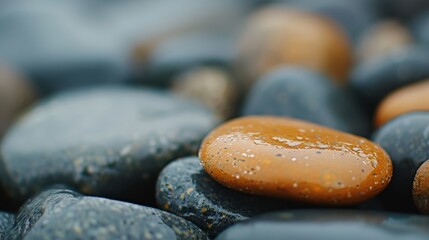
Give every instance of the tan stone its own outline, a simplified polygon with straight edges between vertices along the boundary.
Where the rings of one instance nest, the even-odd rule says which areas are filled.
[[[222,69],[213,67],[199,67],[183,74],[174,81],[172,88],[173,92],[196,100],[211,108],[217,115],[221,119],[227,119],[233,115],[235,111],[235,107],[237,102],[239,93],[232,76]]]
[[[380,56],[384,55],[402,48],[410,45],[413,41],[411,34],[405,26],[398,22],[394,20],[385,20],[375,25],[366,32],[360,40],[358,46],[357,50],[357,54],[359,61],[364,61]]]

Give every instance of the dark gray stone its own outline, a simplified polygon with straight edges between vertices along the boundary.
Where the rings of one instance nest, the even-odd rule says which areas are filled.
[[[417,16],[423,12],[429,9],[429,2],[426,0],[409,0],[405,1],[401,0],[378,0],[385,13],[391,17],[398,18],[400,18],[404,20],[408,20],[413,18]]]
[[[274,71],[263,77],[254,85],[245,102],[243,111],[243,115],[265,115],[286,116],[305,120],[347,132],[363,136],[367,136],[370,131],[369,119],[358,103],[351,94],[337,86],[325,77],[319,74],[303,68],[293,67],[286,67]]]
[[[350,81],[351,88],[353,88],[362,98],[370,108],[374,108],[383,98],[393,91],[403,86],[423,80],[429,77],[429,49],[422,46],[410,46],[388,54],[368,60],[358,65],[353,72]]]
[[[7,234],[9,230],[13,225],[15,218],[14,214],[9,213],[5,212],[0,212],[0,239],[4,239],[5,235]]]
[[[156,209],[102,198],[82,196],[75,192],[65,189],[57,188],[45,191],[29,201],[20,209],[13,227],[6,236],[6,239],[207,239],[204,233],[197,227],[191,223],[174,215]]]
[[[392,120],[379,129],[374,135],[372,140],[382,146],[390,156],[393,166],[393,176],[391,182],[384,193],[386,202],[392,209],[399,210],[415,210],[415,207],[412,196],[413,182],[415,174],[422,163],[429,159],[429,112],[415,112],[402,115]]]
[[[340,210],[299,210],[274,213],[258,217],[236,225],[228,229],[216,238],[218,240],[235,240],[268,239],[272,240],[289,239],[298,239],[341,240],[345,239],[354,240],[399,240],[403,239],[422,240],[427,239],[429,235],[429,217],[418,215],[399,214],[384,212],[368,212],[345,210]]]
[[[429,11],[426,12],[420,16],[418,16],[415,20],[414,19],[410,25],[410,28],[415,37],[418,42],[422,44],[429,45]]]
[[[158,174],[166,164],[179,157],[196,153],[204,136],[217,124],[217,120],[212,113],[196,103],[161,92],[147,89],[115,88],[101,88],[76,91],[60,94],[39,104],[16,124],[6,136],[1,146],[0,178],[10,195],[19,199],[23,199],[52,184],[66,184],[86,194],[122,199],[150,197],[149,191],[155,191],[155,182]]]
[[[285,200],[277,200],[241,193],[227,188],[214,181],[202,168],[197,157],[189,157],[175,161],[167,166],[160,174],[157,184],[157,201],[159,206],[164,209],[191,221],[206,231],[212,236],[215,236],[228,227],[234,224],[259,214],[281,209],[295,208],[299,205],[289,203]]]

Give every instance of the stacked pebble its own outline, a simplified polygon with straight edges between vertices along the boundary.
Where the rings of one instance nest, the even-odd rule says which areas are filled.
[[[385,239],[429,239],[429,152],[429,13],[428,1],[348,0],[253,0],[113,1],[85,0],[67,1],[41,0],[36,3],[0,0],[0,239]]]

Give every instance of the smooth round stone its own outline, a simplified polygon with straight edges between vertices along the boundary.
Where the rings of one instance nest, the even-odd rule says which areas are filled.
[[[0,212],[0,239],[4,239],[5,235],[7,234],[9,230],[13,225],[15,218],[14,214],[9,213],[5,212]]]
[[[402,114],[418,111],[429,111],[429,80],[425,80],[425,81],[409,85],[399,89],[388,95],[380,104],[377,109],[375,119],[375,125],[379,127],[394,118]]]
[[[32,86],[28,83],[24,77],[8,68],[0,65],[0,139],[9,127],[23,111],[26,108],[34,101],[36,97],[36,93]]]
[[[423,213],[428,214],[429,214],[429,161],[425,161],[418,169],[414,179],[413,186],[413,196],[414,202],[418,210]]]
[[[361,62],[396,51],[398,49],[403,48],[409,46],[413,43],[413,37],[406,26],[397,21],[393,20],[384,20],[375,24],[365,31],[358,44],[357,51],[357,57]]]
[[[75,192],[65,189],[51,189],[43,192],[29,201],[20,209],[13,227],[6,236],[6,239],[207,239],[206,235],[197,227],[191,223],[179,217],[163,211],[143,206],[101,198],[82,196]]]
[[[402,115],[394,119],[383,126],[377,131],[373,137],[373,141],[379,144],[384,148],[391,158],[393,166],[393,177],[391,182],[383,195],[385,195],[385,202],[390,208],[400,210],[415,210],[412,196],[413,182],[416,172],[420,165],[429,158],[429,138],[428,134],[429,128],[429,113],[425,112],[419,112]]]
[[[399,240],[403,239],[422,240],[427,239],[429,232],[429,218],[424,216],[392,213],[384,212],[370,212],[339,210],[297,210],[293,211],[278,212],[258,217],[236,225],[228,229],[217,237],[216,240],[235,240],[268,239],[272,240],[289,239],[300,239],[341,240],[345,239],[356,240],[367,239],[376,240]]]
[[[202,168],[197,157],[189,157],[175,161],[170,164],[161,172],[157,185],[157,201],[159,206],[165,210],[171,212],[188,220],[194,223],[206,231],[212,236],[216,236],[222,231],[236,223],[240,222],[256,215],[276,210],[298,207],[283,200],[275,200],[242,193],[229,189],[215,182]],[[242,203],[245,198],[245,204]]]
[[[396,89],[412,83],[417,82],[429,77],[429,49],[421,46],[410,46],[396,51],[358,64],[352,74],[350,82],[351,87],[357,92],[370,107],[374,107],[387,95]]]
[[[278,6],[265,8],[257,12],[252,15],[240,36],[237,47],[237,58],[236,66],[239,74],[246,86],[250,85],[264,74],[282,65],[299,65],[325,74],[331,77],[337,83],[343,83],[347,77],[351,64],[351,56],[349,44],[345,35],[331,20],[315,14]]]
[[[211,109],[221,119],[227,119],[234,115],[235,113],[237,101],[239,97],[237,82],[235,82],[232,75],[223,69],[214,67],[200,67],[189,71],[177,77],[173,82],[171,90],[179,95],[191,98],[202,103]]]
[[[291,67],[284,67],[274,71],[266,75],[255,84],[248,95],[243,107],[242,115],[264,115],[287,116],[304,120],[323,125],[339,130],[367,137],[370,133],[370,119],[356,100],[352,94],[334,84],[326,77],[315,72],[303,68]]]
[[[123,199],[152,197],[147,193],[155,189],[155,181],[161,169],[171,161],[179,157],[196,153],[203,138],[217,123],[216,117],[205,108],[193,102],[162,92],[141,88],[101,88],[68,92],[57,95],[41,103],[20,120],[5,138],[1,146],[1,178],[6,189],[14,198],[24,198],[51,184],[62,183],[73,187],[85,194]]]
[[[360,203],[380,193],[390,181],[392,170],[392,165],[389,157],[382,148],[366,139],[303,121],[288,118],[272,117],[245,117],[230,121],[213,130],[205,139],[199,153],[202,166],[211,177],[223,185],[236,190],[253,194],[277,197],[320,205],[350,205]]]

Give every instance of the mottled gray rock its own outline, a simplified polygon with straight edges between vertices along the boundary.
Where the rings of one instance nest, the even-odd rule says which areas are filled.
[[[272,72],[266,75],[255,84],[247,97],[242,111],[243,115],[263,115],[286,116],[305,120],[343,131],[363,136],[367,136],[370,130],[369,118],[358,103],[352,94],[348,93],[346,90],[334,85],[329,79],[322,75],[306,69],[298,67],[283,67]]]
[[[0,178],[8,192],[14,197],[20,199],[27,197],[52,184],[64,184],[73,187],[79,191],[91,195],[103,196],[121,199],[151,197],[148,193],[155,189],[155,182],[158,174],[166,164],[179,157],[196,153],[204,136],[217,124],[217,120],[211,112],[197,104],[165,93],[147,89],[115,88],[103,88],[76,91],[60,94],[39,104],[16,124],[5,138],[1,146]]]
[[[429,159],[429,112],[416,112],[402,115],[394,119],[387,123],[379,129],[377,131],[372,138],[373,141],[381,145],[389,155],[392,161],[393,167],[393,176],[391,181],[385,192],[385,204],[395,210],[415,210],[415,207],[412,196],[413,182],[417,170],[423,162]]]
[[[6,236],[6,239],[208,239],[201,230],[191,223],[174,215],[152,208],[107,199],[94,197],[88,197],[82,196],[75,192],[65,189],[55,188],[43,192],[34,198],[29,200],[20,210],[13,227]]]
[[[0,212],[0,239],[4,239],[5,235],[7,234],[9,230],[13,225],[15,218],[14,214],[9,213],[5,212]]]
[[[289,239],[298,239],[341,240],[345,239],[356,240],[402,240],[400,239],[424,240],[428,238],[429,234],[429,217],[418,215],[399,214],[384,212],[369,212],[342,210],[300,210],[280,212],[264,215],[236,225],[228,229],[216,238],[218,240],[237,240],[268,239],[272,240]]]
[[[291,204],[284,200],[278,200],[241,193],[227,188],[217,183],[206,174],[200,165],[197,157],[188,157],[174,162],[168,165],[160,174],[157,185],[157,199],[158,205],[164,209],[191,221],[205,230],[212,236],[215,236],[228,227],[234,224],[259,214],[281,209],[286,209],[299,206],[296,204]]]

